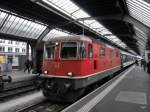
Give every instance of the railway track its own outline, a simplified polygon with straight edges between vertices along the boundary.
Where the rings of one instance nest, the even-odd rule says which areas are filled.
[[[33,86],[26,86],[28,87],[23,87],[12,89],[14,90],[1,91],[0,94],[0,99],[2,100],[8,97],[10,97],[23,93],[30,91],[35,90],[35,87]]]
[[[36,81],[32,80],[18,81],[19,77],[18,79],[17,79],[13,81],[17,81],[18,82],[2,82],[0,90],[0,100],[7,99],[9,97],[11,97],[24,93],[35,90],[39,87],[35,86],[35,82]]]
[[[32,105],[31,105],[28,107],[26,107],[15,112],[59,112],[64,109],[68,106],[69,106],[69,104],[65,104],[53,103],[47,100],[48,101],[44,101],[38,104]]]

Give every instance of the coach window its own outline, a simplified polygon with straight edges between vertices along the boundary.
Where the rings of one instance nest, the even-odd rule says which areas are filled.
[[[105,56],[105,48],[100,48],[100,54],[101,56]]]
[[[80,46],[79,49],[79,54],[80,58],[86,58],[86,50],[85,45],[82,41],[79,46]]]
[[[122,55],[122,58],[123,62],[126,62],[126,55]]]
[[[88,57],[91,58],[92,58],[93,52],[93,50],[92,45],[89,45],[88,48]]]

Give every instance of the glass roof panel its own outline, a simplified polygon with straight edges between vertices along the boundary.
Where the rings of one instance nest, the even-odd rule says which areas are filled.
[[[133,17],[141,22],[145,22],[144,23],[150,20],[149,16],[148,18],[149,15],[145,13],[146,14],[140,14],[144,12],[140,11],[136,11],[131,9],[130,12],[131,15],[136,17]],[[141,18],[139,18],[140,16]],[[141,16],[142,16],[143,17],[141,17]],[[149,24],[149,23],[148,22],[148,24]]]
[[[19,36],[23,35],[24,31],[25,33],[25,28],[26,28],[29,22],[28,20],[24,20],[21,24],[20,22],[20,26],[17,30],[15,34]]]
[[[5,33],[12,23],[12,16],[10,15],[5,22],[3,26],[4,27],[2,27],[0,32]],[[13,16],[13,18],[14,18],[14,17]]]
[[[42,26],[41,27],[38,26],[38,24],[35,24],[34,27],[32,28],[34,30],[31,33],[30,37],[34,37],[35,39],[39,37],[41,33],[43,32],[43,27]],[[38,35],[36,34],[36,35],[32,35],[35,34],[35,32],[37,32],[38,33]],[[39,32],[36,31],[38,30]],[[42,31],[42,32],[41,31]],[[39,35],[39,36],[38,36]]]
[[[55,0],[51,1],[53,0],[41,0],[44,2],[53,7],[67,15],[68,15],[69,17],[71,12],[68,12],[62,8],[61,7],[60,5],[56,5],[56,2],[60,1],[58,0],[57,1]]]
[[[113,39],[112,41],[117,43],[120,44],[121,44],[121,41],[117,39]]]
[[[32,36],[37,39],[42,33],[46,28],[45,26],[38,25],[37,30]]]
[[[33,24],[30,20],[27,25],[26,27],[25,25],[25,30],[23,35],[20,36],[24,37],[28,37],[25,35],[27,35],[30,30],[31,30],[32,26],[32,24]]]
[[[1,26],[8,15],[9,14],[3,13],[5,12],[0,12],[0,28]]]
[[[93,20],[84,20],[84,24],[85,23],[89,25],[93,24],[93,23],[97,21]]]
[[[121,41],[115,37],[109,37],[108,39],[114,42],[121,43]]]
[[[109,35],[111,36],[104,36],[111,41],[115,42],[116,43],[121,47],[125,47],[123,48],[127,47],[120,39],[113,35]]]
[[[69,6],[64,8],[64,11],[65,9],[68,13],[72,13],[71,14],[79,9],[78,7],[75,7],[71,5]]]
[[[53,38],[59,36],[65,36],[72,35],[68,32],[65,32],[57,29],[53,29],[42,39],[45,41],[46,41],[50,38]]]
[[[145,48],[145,44],[144,44],[140,42],[136,43],[141,46],[139,47],[142,48],[142,47]]]
[[[93,27],[91,28],[98,28],[103,27],[100,23],[96,22],[95,22],[89,26]]]
[[[78,9],[80,8],[71,1],[69,0],[44,0],[48,2],[49,2],[49,3],[54,5],[62,9],[66,12],[70,14],[77,10]],[[59,10],[60,10],[60,9],[59,8]]]
[[[15,26],[16,27],[12,28],[12,31],[8,33],[12,34],[16,34],[18,30],[21,26],[21,24],[24,20],[20,18],[19,17],[18,24],[15,24]]]
[[[127,1],[127,6],[129,10],[130,15],[134,18],[141,22],[147,26],[150,27],[150,4],[143,0],[127,0],[126,3]]]
[[[91,17],[90,15],[83,10],[70,0],[41,0],[44,2],[60,11],[65,14],[73,18],[73,19],[77,19],[84,18]],[[99,34],[103,35],[107,33],[110,34],[112,33],[108,30],[96,20],[94,19],[88,20],[84,20],[84,19],[81,21],[80,19],[78,22],[86,26],[95,31]],[[107,30],[105,31],[101,32],[103,31],[101,30]]]
[[[57,4],[57,5],[63,9],[67,8],[68,7],[69,9],[70,6],[74,7],[72,5],[74,4],[72,2],[68,2],[68,0],[65,0],[64,3],[59,4],[61,5]]]
[[[131,9],[130,11],[130,15],[133,16],[135,16],[133,17],[141,22],[146,24],[146,22],[149,26],[150,23],[147,22],[150,21],[150,18],[148,16],[150,15],[148,14],[145,13],[145,14],[141,11],[136,11]],[[141,14],[142,13],[144,14]],[[140,17],[142,18],[139,18]]]
[[[97,28],[96,31],[98,31],[101,35],[101,32],[104,30],[108,30],[104,27],[99,27],[101,28]]]
[[[31,34],[34,29],[34,27],[37,25],[35,23],[31,23],[31,26],[28,28],[27,33],[27,34],[23,36],[28,37],[30,36],[28,35],[32,35]]]
[[[61,7],[61,6],[65,5],[68,1],[69,0],[56,0],[58,1],[52,0],[52,2],[57,4],[57,5]]]
[[[20,19],[21,18],[16,17],[9,28],[6,33],[11,34],[12,30],[15,29],[18,24],[18,23]]]
[[[113,35],[110,31],[106,30],[102,30],[101,33],[103,35],[109,34]],[[116,35],[115,38],[117,38]]]
[[[86,12],[82,10],[79,10],[75,12],[76,13],[71,14],[77,18],[81,18],[90,17],[90,15],[86,13]]]
[[[146,9],[144,6],[140,5],[142,6],[138,5],[138,7],[134,6],[138,3],[132,3],[134,4],[131,3],[129,7],[130,8],[132,8],[130,9],[134,11],[137,10],[139,12],[143,12],[144,16],[146,14],[150,15],[148,12],[149,9]]]
[[[136,31],[135,32],[137,37],[140,38],[140,39],[145,41],[146,43],[147,41],[147,37],[146,37],[140,33]]]
[[[12,13],[8,13],[10,14],[2,12],[2,9],[0,12],[0,33],[4,33],[13,35],[23,37],[35,39],[37,39],[40,35],[46,28],[46,25],[43,25],[41,24],[37,21],[34,22],[30,20],[27,20],[23,18],[19,17],[16,15],[12,15]],[[4,26],[1,26],[2,25]]]
[[[29,35],[29,37],[33,37],[36,38],[37,36],[37,32],[38,34],[39,29],[43,29],[38,26],[40,25],[36,24],[35,25],[32,32],[31,31],[31,35]],[[41,25],[41,27],[42,27],[42,26]]]
[[[107,38],[112,39],[116,39],[116,38],[117,37],[113,36],[109,35],[111,36],[106,36]],[[117,39],[117,40],[118,40],[119,39]]]
[[[147,40],[147,37],[145,33],[140,29],[138,27],[134,26],[135,31],[137,31],[141,33],[144,37],[146,37]]]

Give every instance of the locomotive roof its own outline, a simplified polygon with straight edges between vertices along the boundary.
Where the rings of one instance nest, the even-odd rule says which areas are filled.
[[[105,43],[104,43],[100,41],[98,41],[94,39],[92,39],[86,36],[80,35],[71,35],[73,36],[70,35],[68,36],[60,36],[52,38],[49,39],[48,42],[51,41],[55,41],[53,42],[58,41],[79,41],[77,40],[82,41],[92,42],[90,43],[94,42],[102,44],[104,46],[106,46],[114,49],[114,47]]]
[[[77,40],[83,41],[92,42],[92,39],[89,38],[85,36],[80,35],[82,36],[78,35],[73,35],[75,36],[62,36],[51,38],[47,41],[79,41]]]
[[[121,54],[130,55],[128,56],[138,57],[132,54],[121,50]]]

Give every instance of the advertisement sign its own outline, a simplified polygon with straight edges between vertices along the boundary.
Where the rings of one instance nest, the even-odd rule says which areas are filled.
[[[14,56],[13,59],[12,67],[13,66],[19,66],[19,57],[18,56]]]

